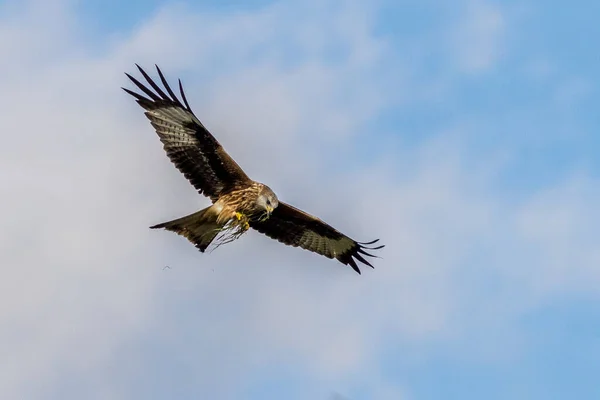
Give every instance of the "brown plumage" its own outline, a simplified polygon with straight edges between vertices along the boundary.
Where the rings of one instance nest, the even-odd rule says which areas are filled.
[[[240,167],[229,155],[193,113],[188,103],[180,80],[179,86],[182,102],[178,99],[158,67],[157,72],[166,92],[151,79],[146,72],[136,65],[153,91],[127,73],[129,78],[145,95],[123,88],[128,93],[134,97],[155,129],[169,158],[199,192],[212,200],[212,205],[193,214],[171,221],[152,226],[151,228],[163,228],[184,236],[203,253],[216,238],[219,245],[236,239],[251,227],[269,237],[291,246],[297,246],[327,257],[336,259],[345,265],[349,265],[360,274],[357,261],[373,267],[363,256],[375,257],[364,249],[376,250],[385,246],[365,247],[379,240],[366,243],[356,242],[319,219],[277,199],[276,195],[268,186],[250,179]]]

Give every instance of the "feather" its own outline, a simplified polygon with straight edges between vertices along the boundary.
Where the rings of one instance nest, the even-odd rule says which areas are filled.
[[[278,206],[269,218],[263,221],[250,221],[250,227],[271,238],[288,245],[301,248],[330,258],[335,258],[343,264],[348,265],[360,274],[360,270],[356,261],[368,266],[374,268],[362,255],[377,257],[364,251],[364,249],[372,249],[364,245],[377,243],[378,239],[367,243],[356,242],[319,219],[286,203],[280,201]],[[383,248],[383,244],[371,250]],[[333,254],[328,250],[333,248]]]

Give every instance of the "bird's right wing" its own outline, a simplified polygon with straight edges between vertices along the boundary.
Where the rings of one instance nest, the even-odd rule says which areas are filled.
[[[170,87],[157,65],[156,69],[167,94],[150,78],[146,72],[136,65],[143,76],[154,91],[150,89],[130,75],[126,74],[131,80],[146,96],[125,88],[122,89],[135,98],[140,106],[146,110],[145,114],[155,129],[169,158],[199,192],[215,201],[221,193],[240,184],[248,183],[250,179],[234,160],[227,154],[223,148],[193,113],[187,101],[180,80],[179,87],[183,103],[179,100]]]

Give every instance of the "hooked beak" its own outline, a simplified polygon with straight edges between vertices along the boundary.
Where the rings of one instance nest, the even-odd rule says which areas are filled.
[[[273,211],[273,207],[269,206],[266,206],[266,211],[269,216]]]

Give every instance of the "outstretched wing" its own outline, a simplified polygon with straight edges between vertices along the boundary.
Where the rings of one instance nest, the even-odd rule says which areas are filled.
[[[209,197],[214,202],[225,191],[241,184],[248,184],[250,179],[233,159],[227,154],[223,148],[193,113],[186,99],[180,80],[179,87],[183,103],[179,100],[170,87],[159,68],[156,66],[159,77],[167,93],[162,90],[148,75],[145,71],[136,64],[140,72],[154,92],[127,73],[130,80],[147,96],[122,88],[136,99],[138,104],[146,110],[145,114],[155,129],[169,158],[199,192]]]
[[[260,232],[287,245],[302,248],[330,258],[334,258],[346,265],[350,265],[357,273],[361,273],[357,265],[356,260],[374,268],[363,256],[376,257],[368,253],[364,249],[375,250],[385,247],[382,245],[375,247],[364,246],[376,243],[379,239],[366,243],[356,242],[319,219],[283,202],[279,202],[278,206],[273,212],[269,218],[263,221],[250,221],[250,226]]]

